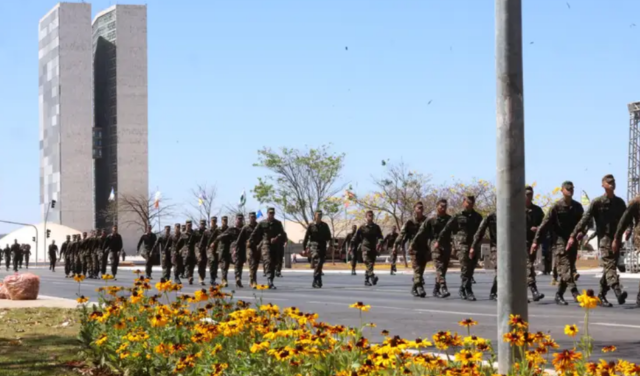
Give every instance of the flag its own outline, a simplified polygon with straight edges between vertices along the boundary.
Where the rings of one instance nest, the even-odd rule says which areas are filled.
[[[263,215],[261,211],[262,210],[258,210],[258,212],[256,214],[256,218],[258,219],[262,217]]]
[[[590,200],[586,192],[583,189],[581,199],[581,204],[588,207],[590,204]]]
[[[160,191],[157,191],[155,194],[154,202],[154,206],[157,210],[159,207],[159,203],[161,198],[161,194]]]
[[[243,189],[243,191],[240,197],[240,206],[243,207],[245,206],[246,202],[246,193]]]
[[[115,199],[115,192],[113,188],[112,189],[108,199],[110,201],[114,201]]]
[[[204,201],[204,196],[205,198],[204,192],[201,192],[198,198],[198,206],[202,206]]]

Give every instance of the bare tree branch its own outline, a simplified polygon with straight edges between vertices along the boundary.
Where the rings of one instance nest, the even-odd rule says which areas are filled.
[[[117,224],[123,226],[132,226],[141,232],[145,231],[147,226],[150,225],[155,228],[164,217],[168,220],[175,215],[176,204],[171,204],[169,199],[165,198],[159,198],[157,208],[156,205],[155,194],[149,194],[148,196],[138,195],[120,194],[115,201],[110,202],[106,209],[101,212],[102,217],[108,222]],[[132,215],[123,215],[125,214],[134,214]]]
[[[214,185],[210,185],[205,183],[196,185],[190,192],[188,205],[189,209],[185,211],[184,215],[194,223],[198,223],[200,219],[204,219],[209,220],[211,216],[218,214],[219,212],[215,207],[215,201],[217,197],[217,187]]]

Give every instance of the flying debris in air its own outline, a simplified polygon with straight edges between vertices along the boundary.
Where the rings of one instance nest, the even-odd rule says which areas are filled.
[[[530,41],[530,45],[533,45],[534,44],[533,40],[531,43]]]
[[[345,46],[345,50],[348,51],[348,46]]]
[[[571,7],[569,3],[567,1],[566,4],[569,10],[570,8],[571,10]]]
[[[634,27],[637,25],[634,23],[633,22],[630,26],[630,28]]]
[[[381,163],[382,166],[386,166],[388,161],[388,159],[386,160],[382,160]]]
[[[430,105],[431,104],[433,100],[432,99],[428,101],[427,105]]]

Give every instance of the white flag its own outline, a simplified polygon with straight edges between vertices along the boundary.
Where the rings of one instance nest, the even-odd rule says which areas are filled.
[[[159,207],[159,203],[161,198],[161,194],[160,191],[157,191],[155,194],[154,202],[154,206],[157,210]]]
[[[115,199],[115,193],[113,187],[112,189],[108,199],[110,201],[114,201]]]
[[[243,191],[240,198],[240,206],[245,206],[246,202],[246,193],[243,189]]]

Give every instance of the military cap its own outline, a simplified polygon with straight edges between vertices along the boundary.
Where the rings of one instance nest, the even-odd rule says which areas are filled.
[[[192,220],[186,220],[186,224],[191,224],[192,222]]]
[[[175,225],[174,226],[178,228],[182,226],[183,225],[179,223],[175,223]]]
[[[533,192],[533,187],[529,185],[528,184],[525,188],[525,191],[529,191]]]
[[[213,216],[209,219],[216,221],[217,221],[218,217],[217,219],[217,216]]]
[[[321,210],[316,210],[315,213],[320,214],[322,215],[323,213],[323,211]]]
[[[268,213],[275,213],[275,208],[271,207],[270,206],[267,210]]]
[[[249,216],[256,216],[256,212],[251,212],[250,211]]]
[[[228,220],[228,217],[226,216],[222,216],[221,219],[224,220]]]
[[[613,175],[612,174],[608,174],[603,177],[602,181],[605,181],[611,183],[611,182],[615,182],[615,179]]]
[[[236,218],[244,218],[244,215],[242,213],[238,213],[236,216]]]
[[[201,219],[200,221],[200,225],[206,225],[206,220],[205,219]]]
[[[466,195],[465,198],[468,202],[475,202],[475,195],[469,194],[471,195]]]
[[[166,229],[170,229],[170,227],[171,226],[167,225],[163,227]]]
[[[574,186],[574,184],[570,181],[564,181],[562,184],[562,188],[573,188]]]

